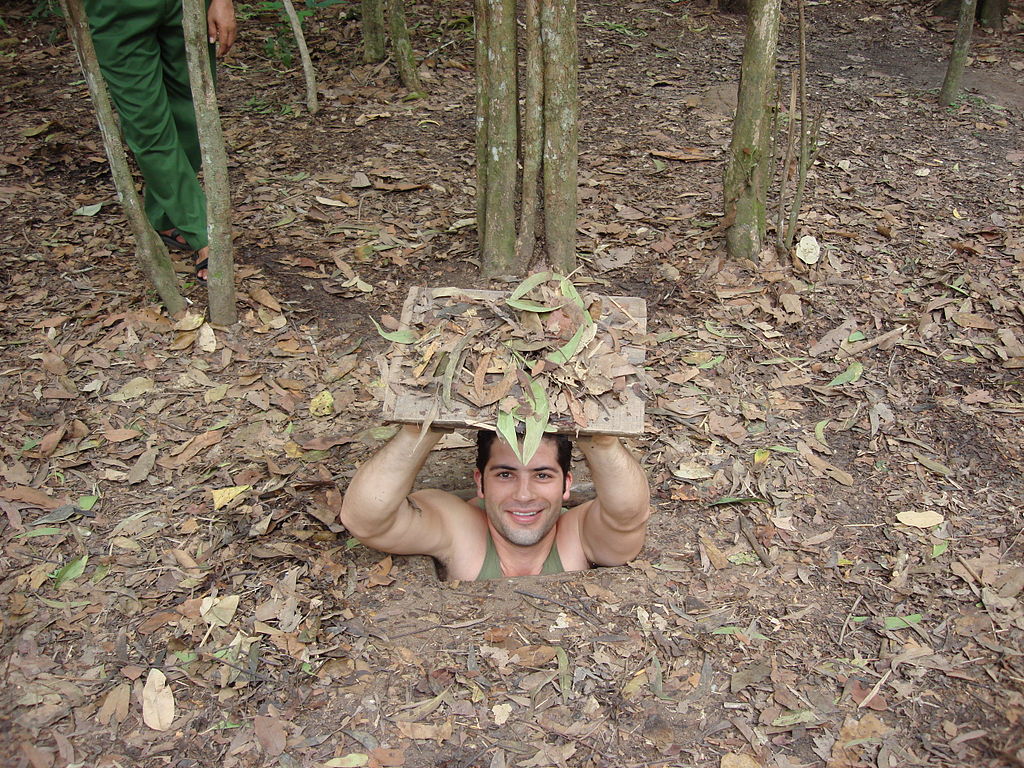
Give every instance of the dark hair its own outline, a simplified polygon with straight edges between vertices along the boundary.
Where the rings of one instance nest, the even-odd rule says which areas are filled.
[[[566,434],[555,434],[545,435],[544,439],[554,440],[556,446],[558,463],[563,473],[563,478],[567,478],[571,469],[572,443]],[[478,430],[477,435],[477,451],[476,466],[479,471],[483,473],[489,460],[493,443],[497,437],[496,431],[488,430]]]

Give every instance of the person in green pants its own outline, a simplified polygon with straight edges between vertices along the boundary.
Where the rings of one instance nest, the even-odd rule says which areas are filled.
[[[196,175],[202,163],[189,77],[182,24],[182,0],[85,0],[85,4],[98,61],[120,118],[125,140],[134,154],[145,181],[145,211],[150,222],[170,248],[194,251],[197,278],[205,281],[208,252],[206,198]],[[234,44],[237,28],[232,0],[207,0],[207,21],[211,52],[223,57]]]

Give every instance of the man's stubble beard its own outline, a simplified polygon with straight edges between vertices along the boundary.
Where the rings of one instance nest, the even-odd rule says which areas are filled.
[[[533,529],[514,529],[509,530],[506,526],[506,521],[504,517],[504,513],[499,510],[493,515],[487,510],[488,517],[496,530],[505,540],[514,545],[525,547],[534,546],[547,535],[557,522],[558,516],[554,514],[543,528]]]

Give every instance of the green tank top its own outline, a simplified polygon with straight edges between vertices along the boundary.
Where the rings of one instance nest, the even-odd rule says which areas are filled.
[[[476,580],[485,580],[503,577],[499,559],[489,527],[487,533],[487,548],[484,560]],[[553,541],[550,552],[543,564],[540,574],[555,574],[565,572],[557,548],[557,542]]]

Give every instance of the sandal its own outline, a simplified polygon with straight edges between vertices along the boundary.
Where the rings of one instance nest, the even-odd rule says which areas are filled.
[[[202,277],[198,274],[204,270],[208,270],[208,265],[209,259],[205,258],[194,264],[194,267],[196,278],[200,283],[206,283],[207,281],[206,277]]]
[[[167,232],[158,232],[159,237],[169,249],[179,251],[187,251],[192,250],[178,229],[174,228]]]

